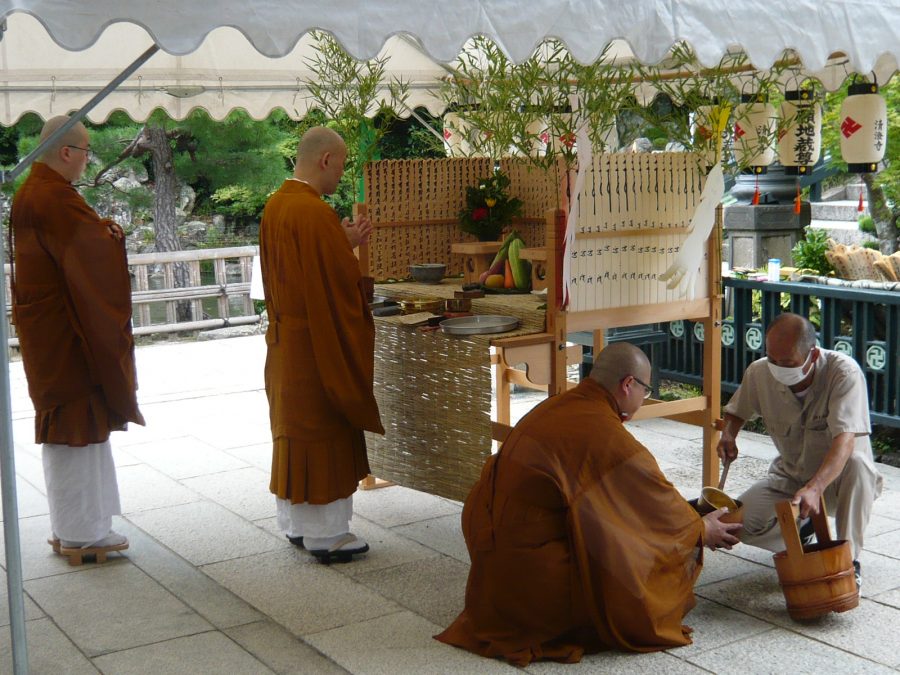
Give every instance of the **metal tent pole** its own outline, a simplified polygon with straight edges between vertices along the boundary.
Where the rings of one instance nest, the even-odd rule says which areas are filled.
[[[0,367],[0,413],[3,422],[0,426],[0,489],[2,493],[2,501],[7,571],[7,586],[14,675],[28,675],[28,661],[24,614],[23,581],[18,519],[11,409],[11,396],[9,374],[8,331],[6,319],[6,283],[5,274],[0,274],[0,345],[4,351]],[[86,115],[94,107],[157,52],[160,48],[155,44],[149,48],[65,123],[21,161],[14,169],[8,172],[0,170],[0,184],[12,182],[32,164],[46,149]],[[5,260],[3,237],[0,237],[0,262]]]

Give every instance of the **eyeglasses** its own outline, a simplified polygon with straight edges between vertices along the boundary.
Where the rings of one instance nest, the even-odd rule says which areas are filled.
[[[88,161],[92,161],[94,157],[94,153],[89,147],[87,148],[82,147],[73,145],[66,145],[65,147],[81,150],[81,151],[85,152]]]
[[[652,387],[645,383],[635,376],[632,375],[633,379],[639,384],[645,388],[645,394],[643,398],[646,399],[650,398],[652,391]]]

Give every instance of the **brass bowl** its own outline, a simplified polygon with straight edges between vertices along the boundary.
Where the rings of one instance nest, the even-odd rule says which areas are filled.
[[[442,313],[444,305],[444,300],[439,298],[412,298],[399,301],[402,314],[407,315],[422,312]]]
[[[729,512],[737,511],[739,507],[738,503],[723,491],[713,487],[704,487],[701,491],[701,496],[698,505],[701,509],[706,505],[712,506],[714,510],[722,508],[728,508]]]
[[[445,310],[452,313],[469,312],[471,311],[472,303],[470,298],[453,298],[445,300]]]

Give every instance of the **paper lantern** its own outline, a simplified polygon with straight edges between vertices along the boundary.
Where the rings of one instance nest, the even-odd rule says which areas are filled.
[[[764,94],[754,94],[752,95],[742,95],[742,103],[735,108],[734,137],[735,155],[738,165],[755,174],[764,174],[775,158],[775,137],[777,126],[777,120],[775,108]]]
[[[782,131],[778,141],[778,153],[781,164],[785,166],[785,174],[795,176],[809,174],[820,157],[821,147],[822,108],[811,89],[785,90],[785,99],[781,106],[781,118],[788,121],[788,127]]]
[[[887,140],[887,112],[885,100],[878,93],[877,83],[856,83],[849,86],[848,95],[842,104],[840,116],[840,142],[842,158],[847,162],[849,173],[873,173],[884,156]]]

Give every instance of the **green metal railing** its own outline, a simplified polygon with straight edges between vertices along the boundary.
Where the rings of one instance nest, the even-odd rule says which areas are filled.
[[[774,283],[733,279],[725,279],[726,296],[722,332],[722,390],[730,393],[737,389],[744,371],[751,362],[765,355],[764,337],[767,326],[781,311],[790,311],[808,317],[818,327],[818,342],[821,347],[846,353],[859,363],[867,380],[872,423],[900,427],[900,293],[894,292],[790,282]],[[663,378],[695,384],[702,382],[702,345],[704,338],[702,323],[677,321],[662,325],[668,332],[668,339],[658,352],[660,374]]]

